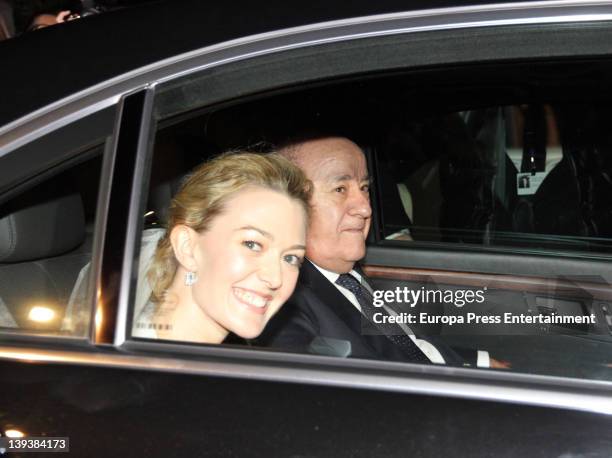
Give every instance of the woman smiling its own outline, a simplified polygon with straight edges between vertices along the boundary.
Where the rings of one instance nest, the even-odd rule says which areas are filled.
[[[293,292],[304,255],[310,191],[310,184],[301,171],[284,158],[275,154],[233,153],[218,157],[200,166],[187,178],[170,205],[168,227],[159,242],[147,275],[151,290],[150,300],[134,322],[133,336],[206,343],[221,343],[231,332],[243,338],[254,338],[260,334],[269,320],[280,308]]]

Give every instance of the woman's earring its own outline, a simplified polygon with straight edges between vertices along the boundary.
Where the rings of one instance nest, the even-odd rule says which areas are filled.
[[[197,276],[195,272],[189,271],[185,274],[185,276],[184,281],[186,286],[191,286],[196,283],[197,279]]]

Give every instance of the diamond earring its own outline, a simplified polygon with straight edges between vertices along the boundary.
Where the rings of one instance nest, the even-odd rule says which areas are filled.
[[[196,283],[197,279],[197,276],[195,272],[190,271],[185,274],[185,276],[184,281],[186,286],[191,286]]]

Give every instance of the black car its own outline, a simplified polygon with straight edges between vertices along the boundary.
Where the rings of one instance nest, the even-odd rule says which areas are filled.
[[[77,456],[611,456],[612,452],[612,113],[612,3],[559,1],[491,4],[364,2],[330,6],[327,2],[214,5],[183,0],[124,9],[40,29],[0,43],[0,341],[0,434],[25,454],[29,438],[69,438],[69,451]],[[395,295],[396,312],[419,316],[414,329],[455,346],[484,350],[500,365],[488,368],[425,365],[356,358],[314,345],[307,353],[267,347],[257,341],[207,345],[136,337],[132,331],[146,234],[164,227],[171,197],[191,168],[224,151],[238,149],[268,150],[286,136],[306,128],[350,137],[364,149],[372,178],[373,221],[362,266],[378,291],[433,291],[436,300],[410,303]],[[42,442],[38,452],[62,451],[61,443]]]

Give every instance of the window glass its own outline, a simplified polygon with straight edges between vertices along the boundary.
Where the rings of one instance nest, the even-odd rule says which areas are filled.
[[[89,286],[89,264],[91,260],[93,235],[101,164],[101,148],[87,154],[88,158],[75,163],[14,197],[0,207],[0,326],[2,330],[38,334],[50,334],[66,336],[87,336],[91,316],[92,296]]]
[[[519,247],[542,250],[556,249],[591,252],[595,254],[609,253],[612,247],[612,179],[611,139],[605,127],[612,121],[607,110],[599,106],[570,103],[533,103],[529,104],[497,106],[430,115],[408,121],[389,134],[388,142],[378,150],[383,179],[393,181],[381,189],[381,200],[402,203],[383,207],[384,237],[388,239],[488,246]]]
[[[175,327],[171,319],[166,319],[164,313],[157,313],[162,306],[161,301],[153,295],[155,281],[150,278],[152,269],[157,266],[155,259],[160,241],[166,238],[171,202],[182,182],[196,167],[212,155],[221,151],[218,147],[206,144],[201,123],[192,121],[182,123],[159,131],[156,136],[149,188],[143,219],[143,229],[139,253],[138,282],[132,318],[132,336],[141,338],[162,339]],[[176,269],[177,262],[171,251],[167,254],[170,256],[168,269]],[[171,307],[166,307],[168,313],[172,312]],[[174,338],[168,340],[183,340]]]
[[[609,346],[611,329],[608,275],[602,269],[609,257],[612,238],[612,190],[608,103],[612,98],[608,83],[612,67],[606,62],[596,62],[493,65],[416,71],[389,75],[374,75],[254,97],[158,120],[149,184],[143,208],[142,231],[131,330],[133,338],[201,343],[248,344],[251,348],[341,357],[427,363],[610,380]],[[174,238],[167,230],[176,226],[173,215],[187,203],[176,197],[202,166],[221,153],[245,151],[281,151],[305,170],[314,183],[309,241],[304,252],[287,252],[281,264],[297,258],[301,267],[294,293],[262,327],[246,332],[233,320],[241,314],[201,306],[224,284],[224,294],[250,308],[268,311],[267,294],[227,277],[211,282],[226,264],[205,274],[193,268],[218,256],[232,262],[240,257],[227,249],[237,240],[236,246],[260,257],[270,247],[255,235],[234,240],[231,225],[211,244],[205,240],[215,224],[192,227],[195,240],[178,230]],[[193,338],[193,327],[177,332],[179,317],[185,326],[201,322],[202,314],[224,329],[215,339]],[[334,240],[334,232],[346,229],[360,240],[363,250],[343,251],[343,235]],[[274,200],[269,195],[238,204],[242,217]],[[299,224],[286,212],[277,216],[284,237]],[[234,207],[229,204],[213,214],[212,222],[230,217]],[[195,306],[183,315],[179,291],[183,291]],[[344,264],[330,262],[331,256],[315,263],[315,251],[331,253]],[[307,142],[319,142],[305,157],[297,150]],[[214,208],[202,198],[194,200],[203,214]],[[327,230],[328,240],[314,249],[313,240]],[[349,168],[325,173],[327,165],[340,163]],[[376,312],[391,326],[378,326]],[[576,78],[558,79],[569,72]],[[225,304],[223,295],[214,305]]]

